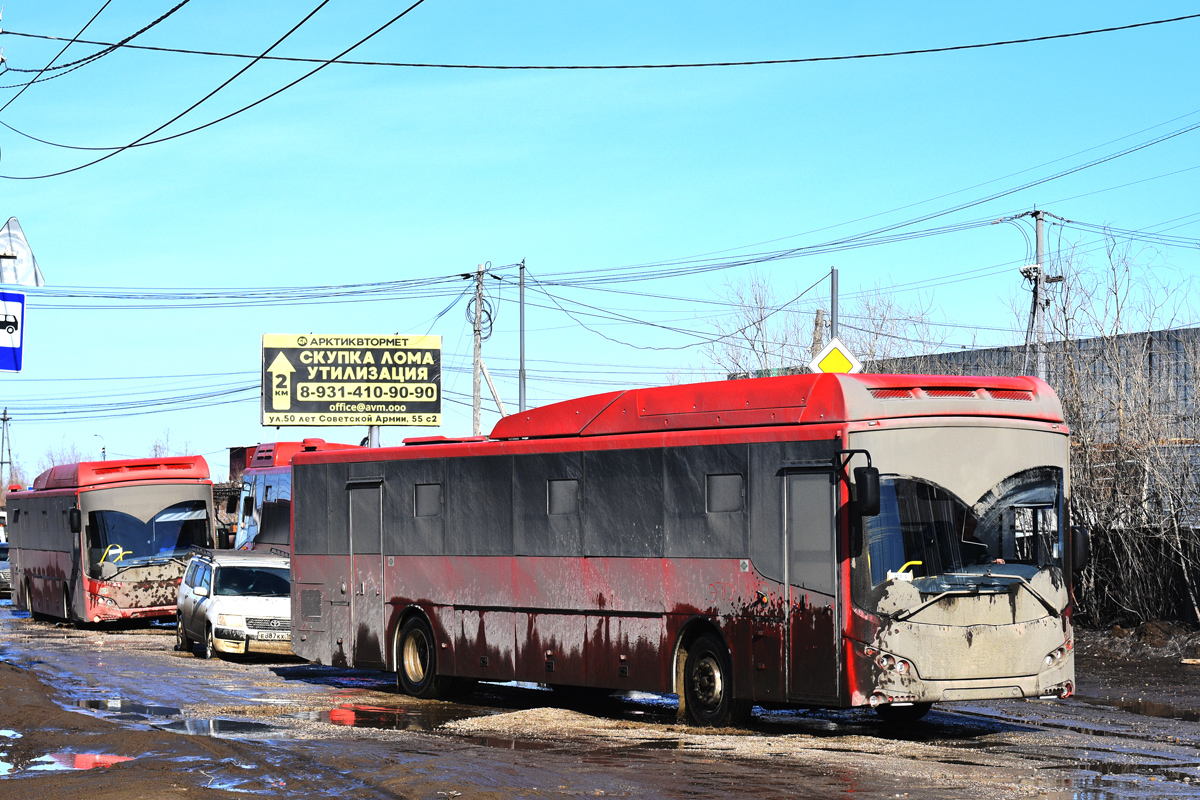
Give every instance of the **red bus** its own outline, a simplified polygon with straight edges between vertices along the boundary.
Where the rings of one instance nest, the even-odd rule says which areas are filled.
[[[413,438],[398,448],[298,454],[293,460],[292,648],[301,657],[321,663],[396,671],[399,688],[418,697],[436,697],[470,680],[515,681],[678,694],[681,715],[708,726],[746,720],[752,706],[875,707],[886,719],[916,719],[937,701],[1070,695],[1074,679],[1069,576],[1087,557],[1087,539],[1066,525],[1069,443],[1060,403],[1047,385],[1033,378],[855,375],[802,375],[620,391],[564,402],[505,417],[485,439]]]
[[[357,447],[353,445],[329,443],[317,438],[309,438],[299,442],[260,443],[254,450],[242,474],[242,487],[237,509],[239,516],[234,547],[240,550],[273,549],[286,552],[290,549],[291,500],[292,496],[291,459],[296,453],[348,449]]]
[[[207,462],[200,456],[84,462],[56,466],[40,474],[28,490],[8,493],[14,605],[40,616],[95,623],[138,618],[175,617],[178,589],[192,545],[212,547],[214,534],[213,493]]]

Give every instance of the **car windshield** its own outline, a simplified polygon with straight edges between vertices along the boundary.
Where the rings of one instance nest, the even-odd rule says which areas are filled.
[[[209,527],[207,505],[203,500],[192,500],[173,504],[160,510],[145,521],[129,513],[117,510],[92,510],[88,512],[87,535],[89,562],[93,576],[107,577],[124,568],[159,561],[186,558],[191,546],[207,546]]]
[[[290,595],[290,582],[289,569],[272,567],[222,566],[216,571],[214,594],[220,596],[264,596],[281,597]]]
[[[865,520],[865,532],[872,584],[876,586],[893,579],[910,580],[922,592],[940,592],[963,586],[1003,590],[1014,581],[1027,580],[1046,567],[1062,568],[1062,472],[1059,468],[1041,467],[1010,476],[970,506],[940,485],[892,474],[881,478],[881,514]]]

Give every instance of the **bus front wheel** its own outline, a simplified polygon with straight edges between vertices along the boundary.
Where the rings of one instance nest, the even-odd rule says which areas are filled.
[[[398,689],[412,696],[427,699],[435,699],[446,695],[452,684],[451,679],[437,675],[437,646],[430,624],[421,616],[413,616],[404,623],[396,638],[395,657]]]
[[[722,641],[712,633],[704,633],[698,637],[687,650],[684,679],[685,708],[688,715],[696,725],[715,727],[744,724],[749,721],[751,706],[748,701],[736,699],[733,694],[732,668],[728,653]]]
[[[895,706],[888,704],[877,706],[875,710],[883,722],[901,724],[915,722],[923,718],[932,707],[932,703],[915,703],[905,706]]]

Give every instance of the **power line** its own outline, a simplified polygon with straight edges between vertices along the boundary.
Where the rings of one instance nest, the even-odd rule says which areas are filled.
[[[76,60],[62,64],[45,67],[39,70],[15,68],[4,64],[4,72],[27,73],[36,73],[39,77],[42,73],[68,70],[89,64],[108,54],[126,45],[134,39],[157,25],[185,6],[190,0],[181,0],[176,5],[163,14],[132,34],[117,42],[105,46],[105,49]],[[79,39],[77,35],[68,42],[68,47],[71,43],[92,45],[96,43]]]
[[[35,176],[10,176],[0,175],[0,178],[14,180],[33,180],[61,176],[89,167],[114,156],[134,146],[154,144],[172,140],[218,124],[251,109],[291,88],[324,69],[329,63],[324,63],[273,92],[243,107],[202,125],[155,140],[145,141],[195,108],[225,87],[261,59],[260,56],[204,97],[167,122],[131,143],[95,160],[72,168]],[[335,57],[339,58],[365,43],[402,18],[426,0],[416,0],[403,11]],[[318,6],[265,51],[262,56],[266,55],[298,29],[330,0],[323,0]]]
[[[21,86],[20,90],[11,98],[0,107],[1,113],[26,91],[37,79],[40,75],[50,68],[57,59],[62,56],[71,45],[75,42],[112,2],[112,0],[106,0],[101,7],[84,25],[75,36],[71,38],[45,67],[38,71],[37,75],[27,83]]]
[[[542,70],[582,71],[591,70],[654,70],[760,66],[815,63],[884,58],[945,53],[1066,39],[1174,23],[1200,18],[1200,13],[1182,16],[1074,32],[970,44],[867,53],[797,58],[698,62],[603,64],[509,64],[392,62],[372,61],[342,61],[340,55],[330,59],[272,56],[267,60],[334,65],[471,70],[531,71]],[[99,46],[182,54],[244,59],[257,58],[249,54],[215,51],[160,47],[91,41],[83,43]],[[4,34],[47,40],[60,40],[56,37],[8,30]]]

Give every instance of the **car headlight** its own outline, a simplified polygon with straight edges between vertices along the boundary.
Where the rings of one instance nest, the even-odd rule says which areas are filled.
[[[217,624],[222,626],[239,628],[244,627],[244,617],[240,615],[224,614],[218,614]]]

